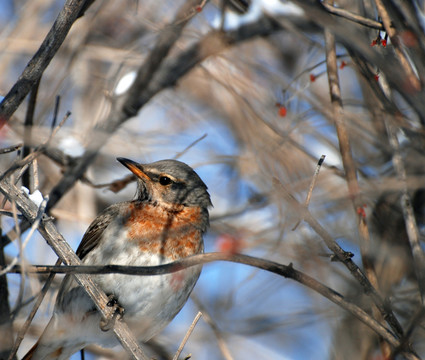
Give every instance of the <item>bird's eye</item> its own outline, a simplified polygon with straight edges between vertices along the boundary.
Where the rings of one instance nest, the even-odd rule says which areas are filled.
[[[164,186],[170,184],[172,181],[169,177],[165,176],[160,176],[159,181],[160,184]]]

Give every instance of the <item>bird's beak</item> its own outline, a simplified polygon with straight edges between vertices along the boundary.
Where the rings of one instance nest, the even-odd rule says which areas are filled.
[[[130,171],[138,177],[144,180],[151,180],[149,176],[144,172],[143,167],[142,165],[136,162],[126,158],[118,157],[117,160],[122,164],[127,167]]]

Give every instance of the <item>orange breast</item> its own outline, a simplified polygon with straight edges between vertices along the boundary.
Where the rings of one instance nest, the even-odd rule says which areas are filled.
[[[184,257],[202,252],[203,248],[202,233],[199,227],[201,220],[201,209],[196,207],[191,208],[187,207],[182,210],[177,212],[173,212],[160,206],[154,206],[150,204],[142,203],[133,203],[130,208],[126,224],[128,231],[128,235],[132,240],[137,242],[141,251],[160,254],[167,258],[174,260]]]

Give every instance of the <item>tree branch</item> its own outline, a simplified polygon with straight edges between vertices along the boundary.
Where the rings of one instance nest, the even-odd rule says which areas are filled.
[[[307,222],[312,229],[323,239],[326,245],[335,255],[338,260],[344,264],[353,276],[363,288],[365,293],[370,295],[373,301],[384,318],[400,338],[403,333],[403,329],[391,309],[386,306],[382,298],[356,263],[351,260],[352,255],[343,250],[327,231],[325,230],[311,214],[308,209],[303,206],[291,195],[283,184],[276,179],[274,179],[274,183],[278,191],[283,195],[285,199],[292,208],[299,212],[302,219]]]
[[[335,7],[328,3],[324,1],[322,4],[330,13],[339,16],[343,17],[349,20],[365,26],[379,30],[384,30],[384,26],[380,22],[366,18],[356,14],[350,12],[344,9]]]
[[[0,118],[2,121],[9,120],[27,95],[38,81],[54,56],[62,44],[76,19],[86,0],[67,0],[50,30],[38,50],[29,62],[19,78],[0,104]]]
[[[135,266],[113,265],[96,266],[84,265],[53,266],[39,265],[26,267],[26,272],[46,273],[83,274],[107,274],[114,273],[130,275],[137,275],[152,276],[173,273],[189,267],[216,261],[225,261],[248,265],[260,269],[288,278],[292,279],[312,289],[349,312],[384,338],[393,346],[397,347],[400,344],[398,338],[389,330],[375,320],[358,306],[346,300],[342,295],[307,275],[295,269],[292,265],[284,265],[268,260],[240,254],[222,253],[207,253],[192,256],[166,264],[157,266]],[[20,272],[20,266],[15,266],[11,272]]]

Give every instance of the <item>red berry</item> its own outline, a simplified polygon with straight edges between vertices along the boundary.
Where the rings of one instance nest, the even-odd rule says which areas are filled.
[[[362,218],[366,218],[366,213],[363,207],[358,207],[357,210],[357,214],[361,216]]]
[[[314,74],[310,74],[310,81],[313,82],[316,80],[316,76]]]
[[[286,107],[282,106],[280,106],[279,109],[279,116],[284,117],[287,115],[287,111]]]

